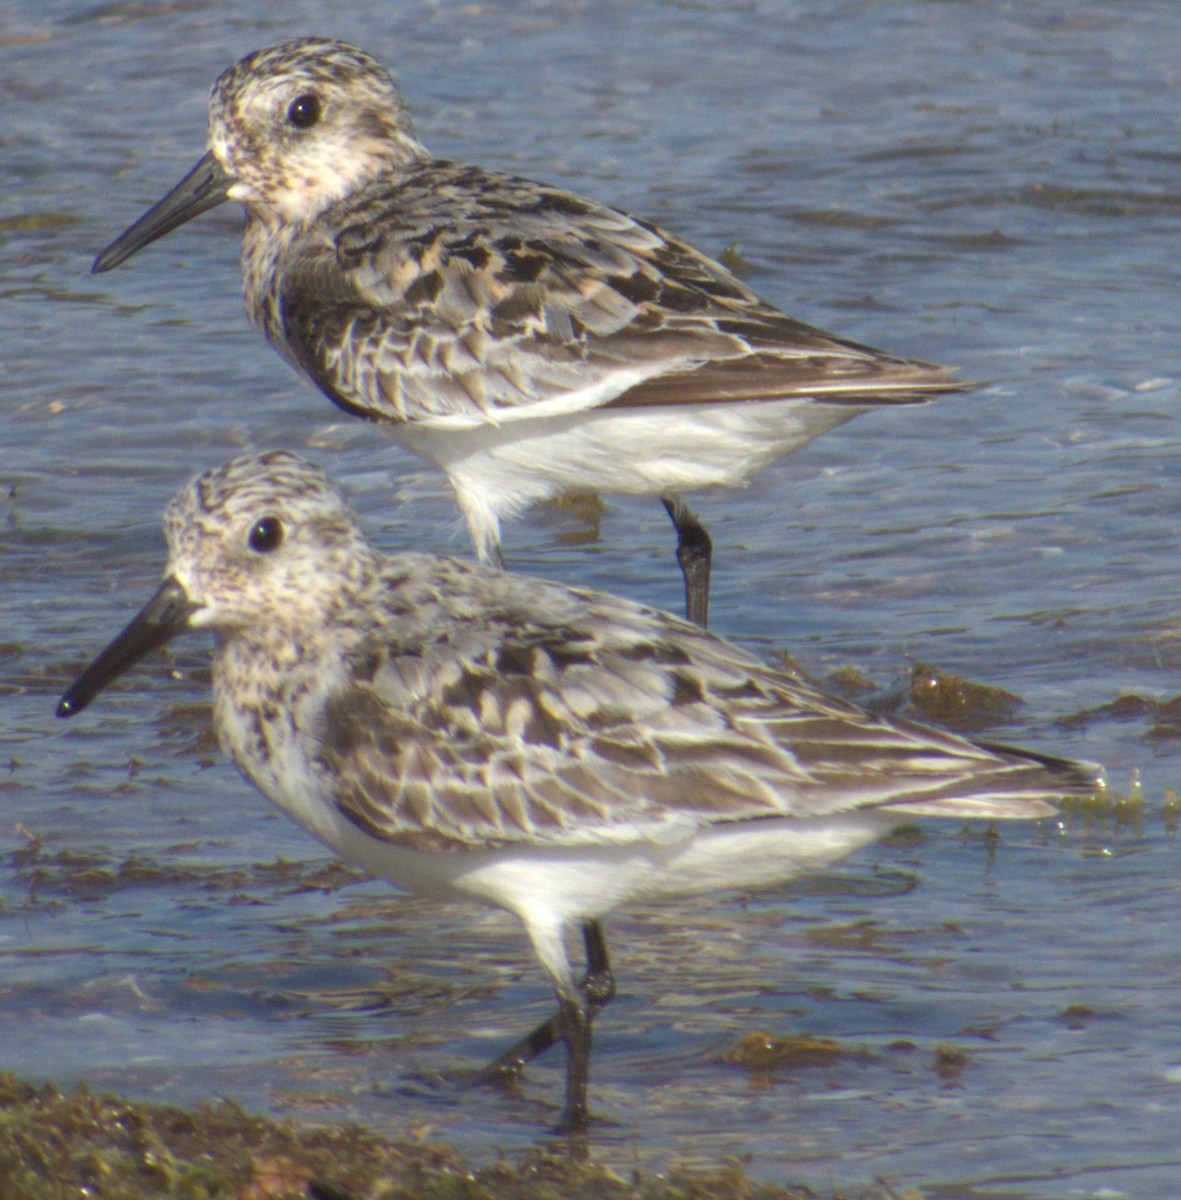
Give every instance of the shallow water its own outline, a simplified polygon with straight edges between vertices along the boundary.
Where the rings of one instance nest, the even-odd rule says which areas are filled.
[[[951,363],[989,386],[924,408],[862,416],[765,473],[749,491],[700,498],[716,547],[712,625],[757,647],[787,649],[816,675],[850,665],[888,687],[918,659],[1018,693],[1026,704],[987,736],[1105,762],[1117,790],[1140,772],[1147,808],[1141,822],[1004,827],[999,844],[937,823],[791,891],[627,911],[609,924],[621,995],[599,1023],[592,1098],[604,1121],[596,1152],[622,1169],[740,1156],[756,1174],[824,1186],[884,1176],[934,1195],[1167,1195],[1177,1190],[1181,1104],[1177,851],[1161,806],[1181,781],[1181,745],[1146,716],[1061,723],[1128,692],[1164,699],[1177,692],[1178,253],[1181,242],[1181,9],[1166,3],[708,3],[358,4],[329,20],[315,4],[266,5],[16,3],[0,16],[6,122],[0,138],[0,330],[6,403],[0,409],[0,764],[0,1068],[183,1101],[217,1094],[306,1119],[360,1118],[396,1132],[425,1129],[480,1157],[534,1142],[560,1094],[560,1055],[537,1064],[518,1098],[463,1091],[462,1078],[549,1009],[550,997],[518,928],[499,914],[430,905],[344,875],[235,775],[207,734],[207,647],[196,637],[150,662],[68,726],[52,719],[55,697],[148,595],[162,567],[161,508],[184,478],[250,444],[303,448],[347,486],[380,545],[468,552],[444,479],[333,410],[248,329],[239,302],[237,211],[212,212],[105,277],[87,274],[91,257],[180,176],[203,150],[205,96],[215,73],[245,51],[289,35],[320,31],[353,39],[395,66],[432,149],[562,183],[658,220],[713,253],[736,241],[753,286],[795,316],[898,353]],[[513,566],[676,608],[681,597],[668,526],[656,502],[610,500],[596,531],[578,511],[542,511],[508,529],[505,547]],[[725,1051],[753,1031],[835,1037],[847,1053],[828,1066],[760,1074],[726,1064]],[[936,1054],[948,1045],[968,1055],[958,1068]]]

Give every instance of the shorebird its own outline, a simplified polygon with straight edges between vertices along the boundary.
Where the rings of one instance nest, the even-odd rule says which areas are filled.
[[[585,1128],[592,1019],[615,993],[601,919],[631,901],[773,885],[841,859],[909,817],[1038,818],[1051,814],[1056,796],[1094,793],[1101,779],[1097,766],[982,743],[861,709],[677,617],[622,599],[427,553],[381,554],[368,543],[340,493],[320,470],[288,451],[247,454],[194,480],[171,501],[164,519],[170,559],[159,591],[63,695],[57,714],[72,717],[143,655],[186,629],[214,632],[214,721],[226,753],[260,791],[348,862],[418,893],[495,904],[519,916],[558,997],[558,1014],[493,1062],[484,1078],[515,1071],[557,1038],[568,1047],[563,1127]],[[587,949],[587,975],[577,981],[564,940],[580,926]]]
[[[431,156],[416,136],[409,111],[391,73],[363,51],[335,40],[306,38],[259,50],[222,73],[211,91],[208,152],[179,184],[96,258],[93,271],[106,271],[191,218],[229,199],[244,205],[243,279],[248,316],[283,356],[349,414],[386,424],[397,442],[447,471],[480,561],[501,564],[500,523],[536,502],[576,491],[660,496],[676,528],[689,619],[707,624],[712,541],[680,493],[746,485],[761,469],[843,422],[873,407],[915,403],[964,387],[944,367],[894,357],[793,320],[759,297],[719,263],[649,222],[559,188]]]

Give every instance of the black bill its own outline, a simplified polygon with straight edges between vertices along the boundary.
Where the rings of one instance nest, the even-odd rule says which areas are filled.
[[[235,181],[208,151],[184,178],[162,199],[105,249],[92,264],[92,273],[101,273],[121,264],[141,249],[203,212],[219,205],[228,198],[228,191]]]
[[[190,601],[183,587],[173,577],[169,577],[134,619],[99,655],[63,695],[56,710],[58,717],[69,717],[81,711],[109,684],[120,676],[149,652],[161,646],[188,627],[189,618],[198,606]]]

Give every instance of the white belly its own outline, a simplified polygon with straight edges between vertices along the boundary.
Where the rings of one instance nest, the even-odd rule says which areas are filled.
[[[664,494],[744,485],[769,464],[864,410],[797,400],[632,409],[608,409],[459,430],[439,430],[409,422],[392,429],[397,442],[442,467],[458,488],[484,494],[499,516],[510,516],[530,503],[572,491],[595,491],[610,494]]]
[[[542,913],[562,923],[600,917],[631,902],[720,891],[755,890],[777,885],[840,860],[886,833],[900,820],[896,815],[874,809],[810,819],[773,818],[713,826],[675,843],[636,842],[574,846],[515,845],[456,851],[425,851],[378,842],[342,820],[334,846],[342,857],[372,873],[421,894],[445,898],[471,897],[516,913],[528,923]]]
[[[601,408],[572,414],[459,428],[410,423],[387,427],[399,444],[440,466],[449,476],[481,559],[495,558],[501,520],[513,518],[531,504],[574,491],[626,495],[672,495],[712,488],[745,486],[762,469],[826,431],[866,410],[857,407],[830,405],[799,399],[622,409]]]

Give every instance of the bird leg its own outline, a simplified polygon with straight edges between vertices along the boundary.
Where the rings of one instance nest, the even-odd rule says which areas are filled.
[[[559,997],[559,1010],[557,1019],[561,1035],[567,1046],[566,1096],[564,1110],[558,1129],[564,1133],[580,1133],[586,1130],[588,1122],[587,1095],[591,1041],[592,1010],[584,997],[571,998]]]
[[[712,541],[705,527],[683,501],[678,498],[662,498],[662,502],[677,532],[678,540],[676,555],[684,578],[686,601],[686,617],[703,628],[707,628],[712,549]]]
[[[602,924],[596,919],[583,923],[583,933],[587,964],[586,973],[579,986],[592,1016],[597,1015],[616,995],[615,979],[609,961]]]
[[[574,1053],[568,1032],[572,1027],[576,1042],[581,1038],[574,1015],[566,1013],[564,1006],[572,1002],[559,1000],[559,1011],[483,1069],[476,1078],[476,1083],[504,1083],[516,1078],[524,1066],[536,1058],[558,1040],[566,1040],[572,1058]],[[602,925],[598,920],[588,920],[582,925],[587,963],[586,973],[578,986],[582,999],[581,1009],[586,1027],[586,1053],[589,1057],[590,1022],[615,996],[615,980],[610,965]],[[572,1066],[568,1058],[567,1112],[562,1123],[567,1126],[570,1112]],[[581,1120],[585,1125],[585,1083],[587,1067],[583,1065],[582,1073],[583,1111]]]

